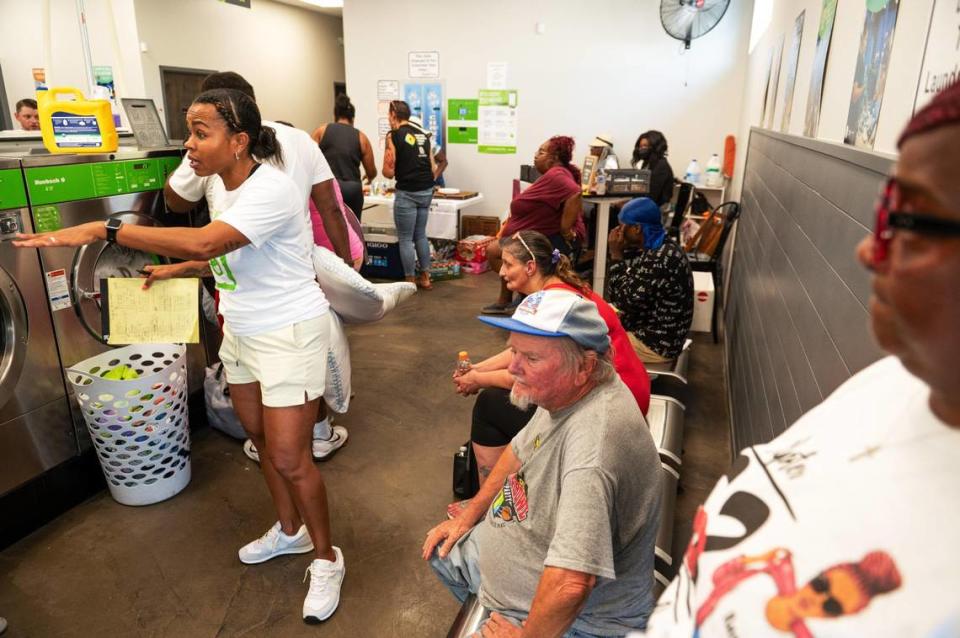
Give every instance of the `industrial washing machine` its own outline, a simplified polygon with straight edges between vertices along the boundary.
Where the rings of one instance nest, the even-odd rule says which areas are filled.
[[[180,164],[180,150],[173,149],[98,155],[24,156],[22,161],[33,221],[38,233],[118,217],[126,224],[155,225],[189,225],[189,215],[167,213],[162,194],[165,178]],[[166,262],[163,258],[117,245],[99,242],[80,248],[39,248],[61,361],[64,369],[109,349],[103,338],[101,326],[100,279],[112,277],[138,277],[138,271],[148,264]],[[202,344],[188,344],[188,385],[191,394],[201,392],[206,356]],[[90,443],[71,385],[66,383],[81,450],[89,449]],[[205,330],[201,320],[201,342]]]
[[[70,415],[38,253],[36,249],[17,249],[10,242],[18,232],[34,232],[19,160],[0,158],[0,496],[79,453],[78,443]]]

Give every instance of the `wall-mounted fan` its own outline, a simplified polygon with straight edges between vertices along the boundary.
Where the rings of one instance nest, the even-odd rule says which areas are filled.
[[[716,26],[725,14],[731,0],[661,0],[660,11],[661,22],[665,30],[671,37],[684,42],[685,48],[689,49],[691,41],[706,34]]]

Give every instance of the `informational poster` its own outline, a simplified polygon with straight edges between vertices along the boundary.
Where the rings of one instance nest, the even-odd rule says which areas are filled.
[[[956,0],[935,0],[934,2],[928,35],[914,107],[914,111],[921,109],[939,92],[960,78],[960,40],[957,36],[960,32],[960,13]]]
[[[440,78],[440,73],[439,69],[440,60],[438,51],[412,51],[408,53],[408,77],[413,79],[426,78]]]
[[[478,140],[479,99],[456,99],[450,98],[447,104],[447,138],[449,144],[476,144]]]
[[[424,128],[431,133],[431,148],[443,148],[445,141],[442,110],[443,102],[443,86],[439,83],[406,83],[403,88],[404,99],[410,107],[412,115],[420,118]]]
[[[776,108],[780,76],[780,71],[782,63],[782,57],[785,39],[785,35],[781,35],[780,39],[774,49],[771,67],[771,74],[767,100],[766,119],[764,123],[764,127],[769,129],[773,127],[774,119]]]
[[[377,99],[380,101],[388,101],[401,99],[399,80],[378,80],[377,85]]]
[[[507,88],[508,63],[504,62],[488,62],[487,67],[486,89],[492,89],[503,90]]]
[[[104,87],[109,93],[109,99],[115,101],[116,97],[112,67],[108,66],[93,66],[93,72],[96,86]]]
[[[876,133],[899,8],[899,0],[866,0],[867,7],[864,27],[861,39],[852,92],[844,142],[861,148],[872,149],[875,143]]]
[[[46,82],[45,68],[32,68],[32,73],[35,87],[35,91],[43,91],[48,89]]]
[[[822,102],[822,91],[829,51],[837,8],[837,0],[823,0],[822,7],[812,68],[811,83],[807,101],[805,118],[804,135],[816,138]]]
[[[515,154],[517,142],[517,90],[502,90],[482,89],[479,93],[478,115],[479,119],[478,142],[478,152],[488,154]]]
[[[806,11],[802,11],[796,19],[786,62],[786,74],[784,92],[784,107],[780,130],[784,133],[788,133],[792,110],[796,80],[796,76]]]

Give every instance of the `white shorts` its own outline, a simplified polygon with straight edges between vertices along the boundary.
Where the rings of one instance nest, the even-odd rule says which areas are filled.
[[[263,405],[269,407],[299,406],[324,394],[330,334],[329,317],[325,314],[319,317],[307,320],[269,332],[252,336],[236,336],[231,333],[228,322],[224,324],[222,344],[219,353],[229,384],[259,383]]]

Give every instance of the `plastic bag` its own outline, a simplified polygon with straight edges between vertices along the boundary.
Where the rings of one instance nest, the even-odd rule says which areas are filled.
[[[241,440],[246,439],[247,435],[233,409],[226,377],[223,373],[223,363],[218,363],[205,369],[204,392],[206,413],[209,424],[214,428],[230,436]]]

